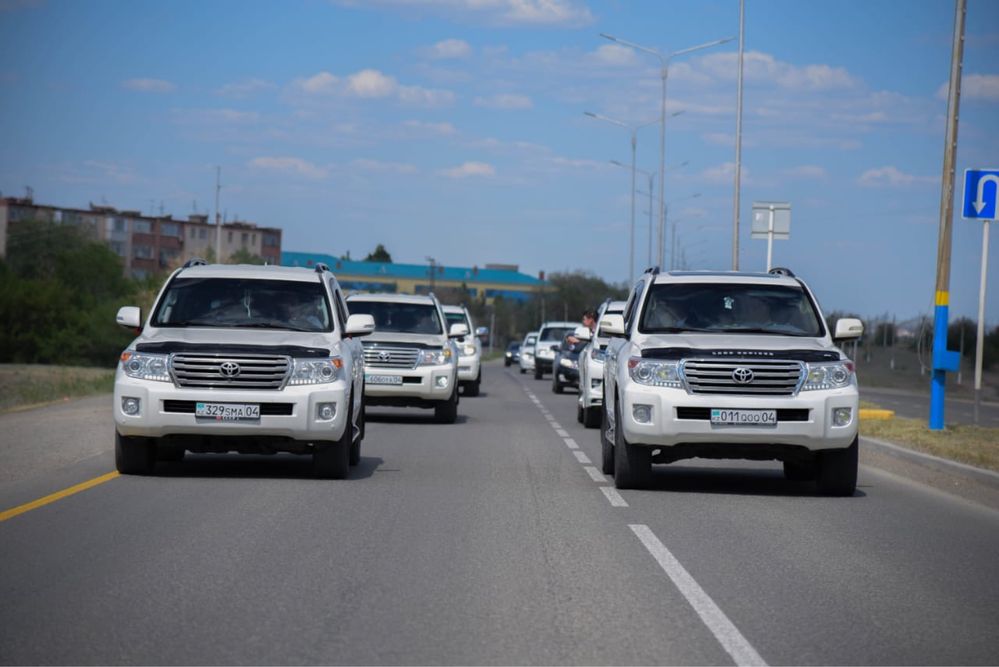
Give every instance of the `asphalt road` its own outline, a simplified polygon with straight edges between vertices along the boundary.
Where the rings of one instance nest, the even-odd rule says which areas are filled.
[[[894,389],[870,388],[861,385],[861,399],[871,401],[886,409],[894,410],[898,416],[919,419],[928,419],[930,399],[928,394],[902,391]],[[974,403],[966,399],[945,399],[944,415],[946,424],[974,424]],[[992,402],[981,402],[979,409],[979,425],[988,427],[999,428],[999,404]]]
[[[0,522],[0,662],[7,664],[280,664],[291,663],[368,664],[996,664],[999,660],[999,513],[885,472],[862,466],[858,493],[852,498],[819,498],[808,484],[785,482],[777,464],[741,462],[679,463],[656,469],[653,490],[615,493],[593,466],[599,458],[598,434],[575,423],[575,395],[554,396],[548,384],[492,364],[485,366],[482,397],[461,400],[459,424],[433,425],[428,411],[376,410],[369,424],[361,464],[347,481],[314,481],[306,457],[189,456],[183,463],[162,466],[157,477],[120,477]],[[109,397],[0,416],[0,512],[113,470]]]

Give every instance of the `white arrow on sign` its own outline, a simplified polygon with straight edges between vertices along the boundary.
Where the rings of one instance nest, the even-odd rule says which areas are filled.
[[[987,174],[978,181],[977,200],[973,203],[978,214],[981,214],[987,204],[987,202],[983,200],[984,191],[984,187],[987,182],[995,183],[997,191],[996,200],[996,205],[999,206],[999,176],[992,174]]]

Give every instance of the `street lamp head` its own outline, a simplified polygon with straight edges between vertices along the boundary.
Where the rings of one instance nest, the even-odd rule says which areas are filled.
[[[609,162],[612,164],[622,167],[627,167],[626,165],[616,160],[610,160]]]

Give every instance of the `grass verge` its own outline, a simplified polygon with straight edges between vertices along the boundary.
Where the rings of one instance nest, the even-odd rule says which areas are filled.
[[[930,431],[924,419],[895,418],[886,420],[860,420],[860,435],[880,439],[921,452],[983,468],[999,471],[999,428],[968,425],[951,425],[940,431]],[[873,404],[866,404],[861,407],[878,408]]]
[[[101,393],[109,393],[113,390],[114,370],[102,368],[9,364],[0,364],[0,412],[6,412],[19,407],[50,402]]]

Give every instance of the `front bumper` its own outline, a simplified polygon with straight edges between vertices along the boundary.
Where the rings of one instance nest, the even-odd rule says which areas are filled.
[[[173,383],[141,380],[127,377],[119,369],[114,386],[113,417],[116,429],[122,436],[161,437],[179,435],[265,437],[288,438],[305,441],[323,441],[340,439],[347,425],[350,408],[347,403],[349,385],[343,379],[327,384],[291,386],[278,390],[205,389],[177,387]],[[261,405],[260,420],[234,422],[195,417],[194,406],[197,402],[253,404]],[[138,415],[126,415],[122,409],[122,400],[126,397],[139,399],[140,409]],[[319,403],[335,403],[334,419],[324,421],[317,416]]]
[[[474,382],[479,376],[481,361],[481,355],[475,354],[476,355],[459,356],[458,361],[458,380],[462,382]]]
[[[580,384],[579,388],[580,392],[580,404],[585,408],[603,405],[603,381],[604,363],[593,360],[587,353],[586,360],[580,362],[586,364],[585,373],[581,374]]]
[[[534,367],[534,356],[529,354],[525,355],[522,354],[519,360],[519,364],[521,368],[527,371],[533,371]]]
[[[553,372],[557,372],[560,381],[571,385],[578,385],[580,376],[578,368],[566,367],[559,364]]]
[[[370,399],[369,404],[376,405],[379,399],[389,399],[398,398],[431,401],[444,401],[451,397],[455,381],[455,366],[450,364],[432,366],[423,366],[413,369],[383,368],[369,366],[365,368],[366,379],[374,375],[390,375],[402,377],[402,384],[392,385],[376,384],[366,380],[364,392],[365,397]]]
[[[625,438],[629,443],[653,446],[672,446],[682,444],[725,445],[788,445],[802,447],[812,451],[844,448],[852,443],[858,432],[858,394],[855,386],[837,390],[800,392],[797,396],[781,397],[708,395],[689,395],[685,390],[646,386],[630,381],[623,389],[620,420]],[[709,414],[712,408],[735,409],[768,409],[795,411],[787,414],[802,421],[782,421],[778,411],[778,424],[768,426],[712,425]],[[832,413],[835,408],[852,408],[852,420],[846,426],[833,426]],[[650,423],[640,423],[635,419],[634,406],[650,406],[651,418]]]

